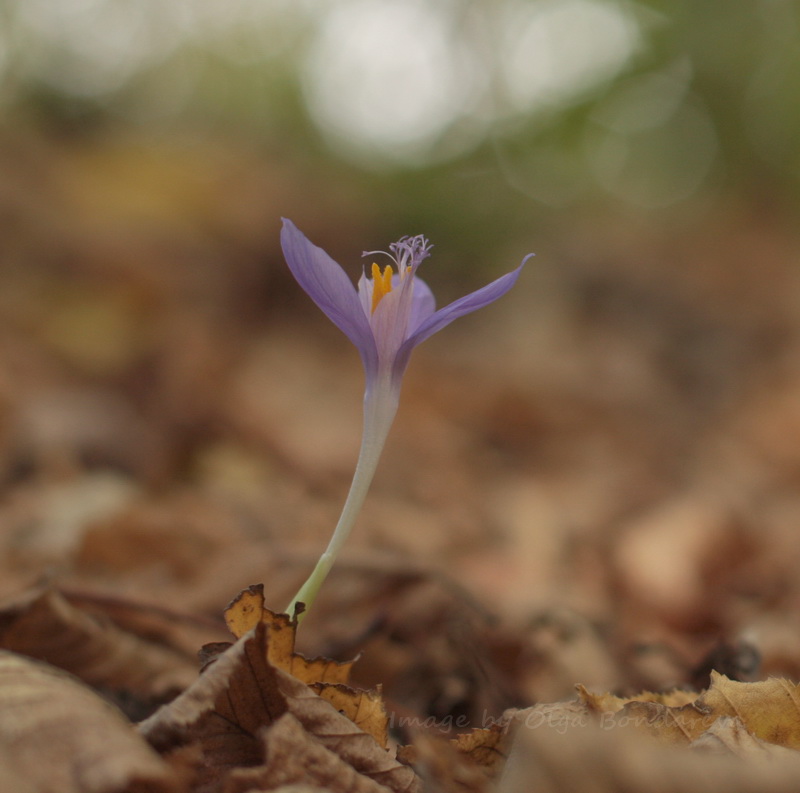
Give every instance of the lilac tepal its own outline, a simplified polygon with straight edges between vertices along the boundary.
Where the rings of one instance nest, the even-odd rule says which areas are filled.
[[[369,274],[363,272],[356,289],[345,272],[325,251],[311,243],[290,220],[284,219],[281,240],[286,261],[298,282],[320,308],[351,340],[361,355],[370,385],[378,376],[389,376],[398,387],[413,348],[458,318],[488,305],[506,293],[514,285],[528,257],[512,272],[436,311],[434,296],[425,282],[416,277],[418,267],[430,254],[431,246],[423,236],[405,237],[389,246],[390,254],[379,251],[365,252],[365,256],[378,253],[389,258],[397,270],[388,263],[383,270],[374,263]]]

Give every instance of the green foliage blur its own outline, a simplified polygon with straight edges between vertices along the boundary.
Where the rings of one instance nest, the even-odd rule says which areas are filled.
[[[800,8],[793,0],[706,1],[620,0],[341,0],[235,0],[60,0],[5,0],[0,7],[0,84],[7,127],[23,122],[72,135],[131,128],[156,136],[194,129],[245,141],[292,168],[313,196],[315,183],[333,185],[360,206],[369,222],[388,238],[422,229],[431,237],[457,238],[468,261],[508,240],[565,226],[579,214],[609,208],[623,213],[698,212],[727,195],[746,201],[796,202],[800,178]],[[287,200],[287,215],[309,207],[297,197]]]

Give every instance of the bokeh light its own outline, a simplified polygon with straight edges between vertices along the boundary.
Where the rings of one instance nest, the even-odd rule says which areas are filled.
[[[586,91],[613,78],[626,64],[641,45],[641,39],[635,19],[625,5],[594,0],[550,0],[542,3],[517,2],[506,9],[501,50],[503,74],[509,99],[517,111],[527,113],[567,102]]]
[[[312,116],[340,150],[359,159],[382,157],[391,161],[423,158],[452,124],[474,106],[477,95],[486,88],[478,62],[460,40],[453,36],[453,21],[442,7],[429,3],[398,0],[376,3],[369,0],[334,5],[322,18],[304,70],[306,90]]]
[[[168,4],[151,0],[29,0],[6,5],[0,36],[0,102],[8,109],[44,100],[67,111],[75,103],[89,103],[95,113],[138,123],[196,123],[204,118],[284,136],[285,141],[368,175],[428,168],[475,159],[470,169],[491,167],[514,193],[557,208],[593,197],[620,200],[645,209],[669,206],[718,187],[719,181],[761,171],[778,181],[800,179],[800,162],[794,142],[800,132],[798,48],[799,23],[793,4],[776,0],[749,0],[720,19],[703,6],[670,9],[656,2],[617,0],[479,0],[468,4],[444,0],[230,0],[174,0]]]

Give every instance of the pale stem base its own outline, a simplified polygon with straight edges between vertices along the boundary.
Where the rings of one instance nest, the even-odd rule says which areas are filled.
[[[364,502],[398,406],[398,395],[388,382],[388,378],[384,378],[384,383],[379,382],[374,389],[368,389],[364,403],[364,424],[362,441],[359,456],[350,489],[337,524],[328,546],[320,558],[311,574],[293,598],[285,611],[292,617],[298,604],[303,603],[305,607],[304,613],[298,616],[298,621],[309,610],[335,561],[354,524]]]

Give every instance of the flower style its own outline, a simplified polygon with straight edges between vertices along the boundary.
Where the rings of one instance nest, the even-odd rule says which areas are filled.
[[[427,285],[416,277],[417,268],[430,254],[431,245],[423,236],[405,237],[389,246],[390,252],[377,251],[365,252],[363,256],[382,255],[391,260],[383,269],[375,262],[368,273],[361,273],[357,290],[342,268],[324,251],[310,242],[291,221],[284,218],[281,239],[284,256],[296,280],[331,321],[345,333],[359,351],[366,374],[362,444],[351,488],[329,545],[309,578],[289,605],[287,612],[293,615],[299,602],[309,608],[353,525],[364,500],[397,409],[402,378],[413,348],[457,318],[484,307],[503,295],[513,286],[529,256],[514,271],[436,311],[434,295]]]

